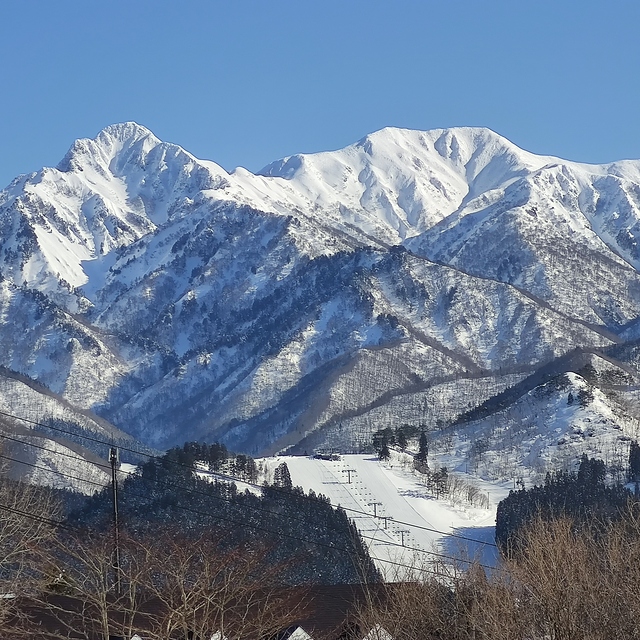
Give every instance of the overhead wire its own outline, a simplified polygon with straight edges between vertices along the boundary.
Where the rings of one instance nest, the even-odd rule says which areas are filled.
[[[480,540],[453,532],[447,532],[423,525],[397,520],[393,520],[397,525],[412,527],[416,529],[428,531],[444,536],[463,540],[486,546],[497,547],[496,543]],[[30,424],[62,433],[86,439],[89,441],[105,445],[110,447],[114,445],[105,441],[82,434],[75,433],[61,428],[52,426],[8,413],[0,410],[0,416],[4,416],[23,421]],[[167,460],[161,456],[151,454],[124,446],[116,445],[119,449],[136,455],[158,460],[162,459]],[[360,510],[341,506],[340,508],[346,512],[359,514],[360,515],[370,517],[370,513]],[[221,473],[216,473],[221,479],[232,482],[239,481],[232,476]],[[173,460],[169,460],[170,464],[182,467],[191,470],[190,466]],[[257,489],[262,489],[261,485],[245,481],[242,482]],[[305,494],[295,496],[300,499],[314,500]],[[283,493],[288,493],[287,491],[276,487],[272,487],[272,491],[279,491]]]
[[[222,521],[278,536],[288,538],[314,546],[325,548],[342,553],[351,554],[353,550],[327,543],[303,538],[281,531],[275,531],[255,524],[240,521],[217,514],[211,514],[179,505],[171,505],[175,509],[200,515],[210,516]],[[428,573],[445,577],[446,575],[429,567],[395,561],[390,559],[377,557],[372,555],[372,560],[409,570]],[[83,531],[82,528],[27,512],[19,510],[0,504],[0,509],[14,512],[27,517],[75,531]],[[97,483],[70,474],[41,467],[33,463],[17,460],[0,454],[1,458],[11,460],[29,466],[49,471],[76,480],[93,484]],[[463,560],[451,556],[452,560],[473,564],[473,561]],[[432,552],[421,550],[426,553],[433,555]]]
[[[313,545],[320,546],[348,553],[348,550],[292,535],[269,529],[244,521],[239,521],[216,513],[215,518],[229,523],[248,527],[255,530],[286,537]],[[412,547],[392,541],[382,541],[360,533],[361,537],[385,545],[422,553],[432,556],[457,562],[461,562],[469,564],[479,564],[478,562],[423,549],[416,547]],[[47,472],[56,474],[78,482],[91,484],[104,489],[104,484],[61,471],[57,469],[53,469],[0,454],[1,458]],[[178,489],[182,489],[208,497],[231,503],[231,499],[227,499],[204,492],[173,484],[165,483],[153,478],[152,482]],[[173,508],[198,515],[210,517],[212,514],[180,505],[173,505]],[[257,507],[257,510],[276,516],[282,517],[282,515],[269,510]],[[40,449],[46,449],[34,443],[25,442],[9,437],[11,440],[34,446]],[[306,520],[287,516],[288,519],[306,523]],[[405,568],[412,568],[412,566],[401,563],[391,562]],[[373,559],[383,562],[388,562],[388,560],[377,557]],[[48,449],[49,453],[68,455],[61,452],[52,452]],[[484,568],[493,569],[487,565],[478,565]],[[252,509],[254,505],[249,505]],[[367,514],[369,518],[372,514]]]
[[[232,503],[234,499],[216,495],[206,491],[201,491],[193,487],[189,487],[180,484],[165,482],[157,478],[145,478],[145,482],[150,482],[166,488],[174,489],[178,489],[183,492],[196,495],[201,495],[205,497],[223,502]],[[83,459],[77,454],[72,454],[61,451],[54,451],[44,446],[22,440],[0,433],[0,437],[7,439],[11,441],[42,450],[55,455],[65,456],[74,460]],[[11,458],[0,454],[0,458],[4,458],[18,463],[23,464],[54,473],[82,482],[88,482],[97,486],[104,488],[107,484],[87,480],[56,470],[38,466],[28,462]],[[280,515],[257,505],[247,505],[247,508],[272,515]],[[138,477],[138,473],[134,472],[119,470],[119,473],[128,477]],[[111,465],[107,464],[95,463],[87,461],[89,464],[93,464],[106,470],[111,471]],[[306,522],[306,519],[289,516],[289,520],[294,520],[298,522]]]
[[[245,526],[255,530],[285,537],[309,544],[347,553],[350,553],[349,550],[332,545],[302,538],[278,531],[274,531],[245,521],[240,521],[218,514],[213,514],[180,505],[173,504],[172,508],[202,516],[213,517],[217,520],[220,520],[241,526]],[[365,539],[369,539],[382,544],[422,553],[436,557],[469,564],[476,564],[488,569],[496,569],[487,565],[480,565],[477,561],[465,559],[415,547],[410,547],[406,545],[391,541],[382,541],[360,534]],[[7,456],[0,453],[1,458],[21,464],[47,472],[54,473],[66,478],[104,488],[104,484],[71,474]],[[372,556],[376,560],[409,569],[416,568],[410,565]],[[232,502],[229,500],[203,492],[196,492],[205,496],[219,499],[223,501]],[[282,517],[282,514],[273,512],[267,509],[259,509],[271,515]],[[304,522],[304,520],[287,516],[289,520]],[[184,488],[179,485],[172,485],[176,488]],[[50,452],[56,454],[63,452]],[[23,442],[28,445],[33,443]],[[367,514],[370,518],[372,514]]]
[[[34,520],[55,526],[75,531],[80,531],[80,528],[63,522],[21,510],[4,504],[0,504],[0,510],[8,511]]]
[[[92,465],[110,470],[111,466],[110,464],[88,460],[78,453],[67,453],[63,451],[54,451],[48,447],[16,438],[8,435],[6,433],[0,432],[0,437],[17,443],[33,447],[45,451],[66,457],[76,460],[82,460]],[[39,437],[29,434],[24,437]]]
[[[0,454],[0,458],[50,473],[53,473],[65,477],[96,486],[101,489],[105,487],[105,484],[84,478],[80,478],[63,472],[56,469],[52,469],[48,467],[40,466],[35,463],[29,462],[8,456],[4,454]]]
[[[426,554],[443,559],[450,560],[467,564],[472,564],[490,570],[495,570],[496,568],[489,565],[483,564],[477,561],[444,554],[430,550],[427,550],[420,547],[416,547],[394,542],[388,542],[360,533],[361,537],[368,540],[371,540],[381,545],[388,546],[393,546],[402,548],[408,551],[412,551]]]

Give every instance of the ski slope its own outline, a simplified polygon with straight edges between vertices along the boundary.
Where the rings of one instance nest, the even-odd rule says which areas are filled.
[[[441,560],[448,562],[455,557],[461,560],[476,559],[484,564],[494,565],[497,560],[497,551],[493,545],[496,504],[507,492],[491,485],[491,505],[489,509],[481,509],[451,504],[444,500],[436,500],[420,482],[420,478],[402,467],[396,458],[383,463],[370,455],[344,455],[338,460],[326,460],[307,457],[280,457],[269,459],[270,468],[286,462],[290,472],[293,484],[327,496],[333,505],[342,507],[353,520],[369,548],[369,552],[387,579],[402,579],[408,567],[418,567],[432,561]],[[478,540],[484,544],[469,541],[463,538]]]

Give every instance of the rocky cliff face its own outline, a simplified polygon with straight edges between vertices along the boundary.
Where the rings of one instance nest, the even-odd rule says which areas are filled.
[[[17,178],[0,195],[0,365],[34,378],[77,407],[94,411],[142,441],[159,448],[189,439],[223,440],[233,448],[254,453],[335,442],[354,447],[383,421],[444,421],[574,348],[604,349],[636,338],[640,306],[637,239],[640,234],[640,161],[591,167],[527,153],[489,130],[468,128],[422,132],[386,128],[341,151],[285,158],[255,175],[241,169],[229,174],[212,162],[198,160],[176,145],[161,142],[142,126],[130,123],[105,128],[94,140],[77,140],[58,167]]]

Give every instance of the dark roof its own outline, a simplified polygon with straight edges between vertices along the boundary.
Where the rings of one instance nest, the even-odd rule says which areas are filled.
[[[372,598],[377,601],[384,598],[389,585],[377,584],[364,585],[358,584],[350,585],[336,585],[312,586],[301,592],[305,600],[295,624],[301,627],[316,640],[331,639],[337,639],[346,640],[358,634],[357,613],[358,609],[365,604],[367,597]]]
[[[388,591],[390,585],[378,584],[367,585],[356,584],[352,585],[332,585],[284,588],[277,592],[277,596],[284,599],[287,609],[293,615],[283,623],[283,629],[269,640],[285,640],[300,626],[315,640],[348,640],[365,634],[360,632],[357,617],[358,608],[364,605],[367,597],[380,602]],[[51,593],[38,600],[22,600],[19,609],[31,619],[30,637],[52,638],[63,632],[67,638],[104,640],[98,629],[87,628],[87,618],[82,613],[88,604],[77,597]],[[135,628],[144,638],[145,617],[163,612],[164,605],[157,600],[151,600],[140,605],[140,611],[135,620]],[[113,614],[114,627],[121,621],[121,616]],[[82,629],[76,635],[69,629]]]

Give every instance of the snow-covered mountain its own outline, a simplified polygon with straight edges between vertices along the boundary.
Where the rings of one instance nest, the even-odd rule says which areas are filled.
[[[105,128],[94,140],[77,140],[57,167],[18,177],[0,195],[0,365],[38,381],[79,409],[92,411],[149,445],[162,447],[190,439],[222,440],[235,449],[257,454],[292,447],[302,450],[331,442],[355,448],[380,426],[398,420],[429,424],[448,421],[575,349],[607,351],[640,336],[640,252],[640,160],[595,167],[529,154],[487,129],[464,128],[423,132],[385,128],[340,151],[287,157],[254,174],[239,168],[230,174],[211,161],[199,160],[177,145],[162,142],[141,125],[126,123]]]
[[[123,448],[121,460],[139,460],[141,456],[131,454],[132,450],[153,453],[130,436],[115,428],[111,424],[88,411],[77,409],[61,397],[24,376],[0,368],[0,461],[3,471],[16,478],[60,488],[67,488],[86,493],[93,493],[108,483],[111,478],[109,452],[111,444]]]

